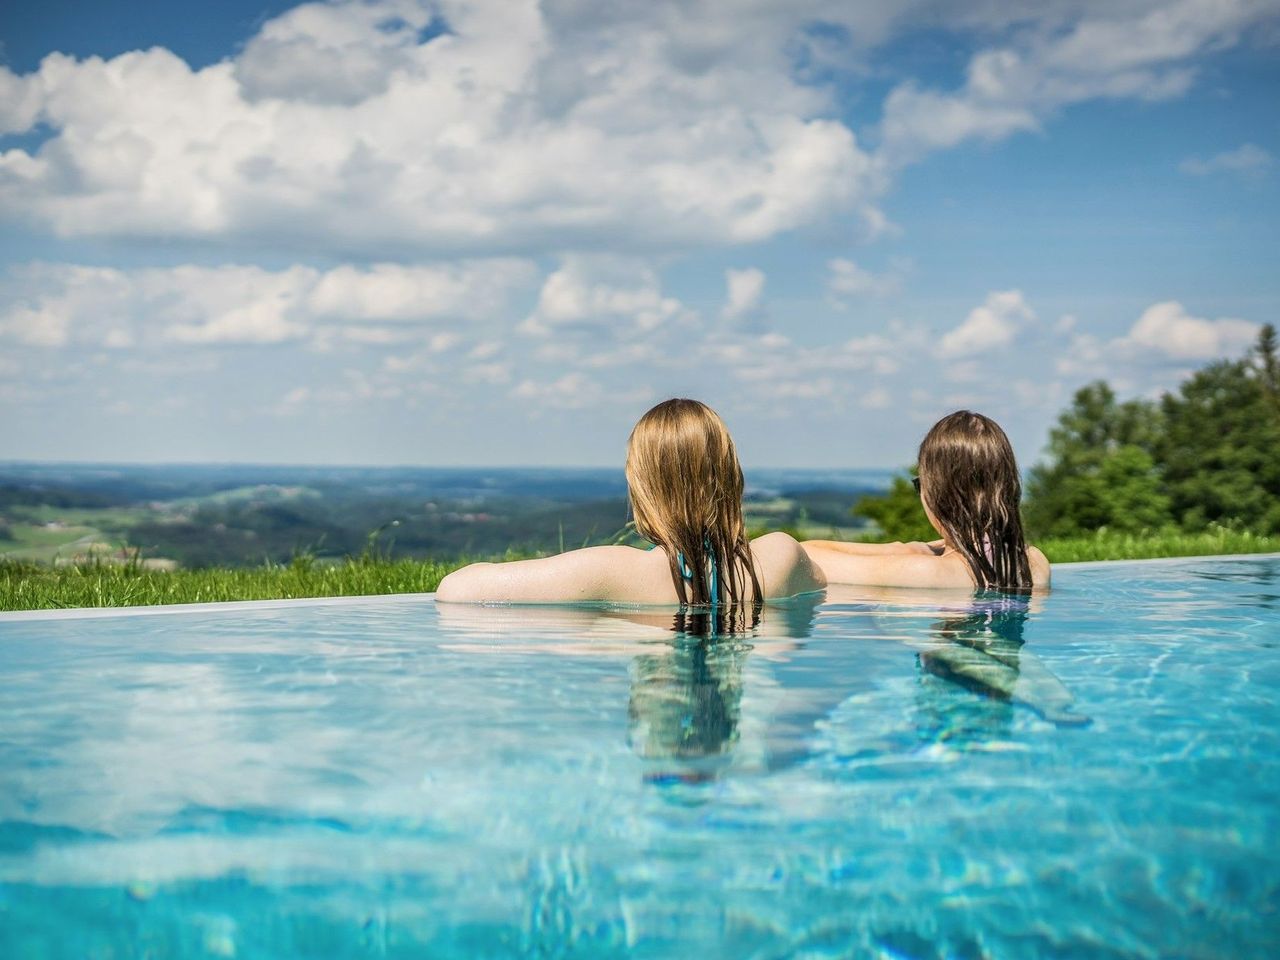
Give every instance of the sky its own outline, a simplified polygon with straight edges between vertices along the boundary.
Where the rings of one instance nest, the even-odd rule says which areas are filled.
[[[702,398],[726,418],[747,467],[892,467],[907,464],[932,421],[961,406],[990,414],[1007,428],[1024,467],[1040,458],[1048,429],[1079,386],[1104,378],[1123,396],[1156,396],[1211,360],[1242,355],[1263,323],[1280,320],[1280,0],[973,0],[844,0],[526,0],[194,3],[50,0],[0,11],[0,460],[470,465],[619,466],[631,426],[650,405],[671,395]]]

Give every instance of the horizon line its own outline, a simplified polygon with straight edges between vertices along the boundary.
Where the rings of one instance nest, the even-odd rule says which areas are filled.
[[[463,470],[508,470],[623,471],[622,464],[538,464],[520,463],[498,464],[472,463],[391,463],[285,462],[225,460],[104,460],[8,458],[0,460],[0,470],[15,466],[52,466],[109,468],[132,467],[235,467],[285,469],[362,469],[385,470],[418,469]],[[906,470],[906,466],[844,466],[744,465],[743,470],[791,470],[813,472],[837,472],[870,471],[895,472]]]

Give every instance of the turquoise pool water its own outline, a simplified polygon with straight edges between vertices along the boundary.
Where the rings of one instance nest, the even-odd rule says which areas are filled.
[[[705,638],[670,613],[566,608],[437,608],[429,597],[237,605],[115,615],[0,616],[0,957],[984,957],[1256,957],[1276,955],[1280,932],[1280,557],[1059,567],[1053,594],[1027,603],[928,593],[833,591],[826,600],[769,609],[749,632]]]

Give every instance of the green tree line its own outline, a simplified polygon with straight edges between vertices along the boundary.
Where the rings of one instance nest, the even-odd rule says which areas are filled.
[[[1275,326],[1266,325],[1245,357],[1211,363],[1156,400],[1136,399],[1120,401],[1108,383],[1098,380],[1079,389],[1050,432],[1045,459],[1029,471],[1023,515],[1030,538],[1076,537],[1102,530],[1118,533],[1193,533],[1226,527],[1266,535],[1280,534],[1280,363]],[[875,521],[886,538],[908,540],[934,538],[908,477],[896,477],[888,495],[862,498],[852,509],[855,514]]]

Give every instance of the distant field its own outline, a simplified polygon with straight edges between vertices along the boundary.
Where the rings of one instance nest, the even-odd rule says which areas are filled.
[[[626,498],[605,496],[607,483],[580,490],[565,482],[559,490],[544,476],[541,489],[520,490],[514,482],[492,494],[468,490],[447,498],[427,489],[402,490],[395,484],[369,489],[333,484],[324,488],[292,484],[243,484],[212,490],[177,484],[161,498],[151,489],[104,490],[87,481],[53,491],[71,504],[30,502],[51,494],[47,488],[7,488],[13,502],[4,503],[5,486],[0,482],[0,559],[71,563],[97,559],[118,560],[136,555],[146,563],[187,568],[261,568],[265,563],[283,564],[299,554],[338,563],[363,552],[372,537],[381,553],[398,559],[439,559],[498,554],[513,549],[521,553],[541,553],[581,546],[628,541]],[[800,489],[749,498],[745,516],[750,530],[785,529],[801,537],[854,538],[868,530],[851,516],[849,506],[866,490]],[[82,501],[113,497],[129,502],[90,507]]]
[[[99,508],[66,508],[47,505],[36,505],[14,510],[6,525],[9,537],[0,541],[0,557],[24,560],[35,560],[48,563],[88,555],[104,555],[124,548],[128,540],[124,532],[144,516],[143,511],[125,507]]]

